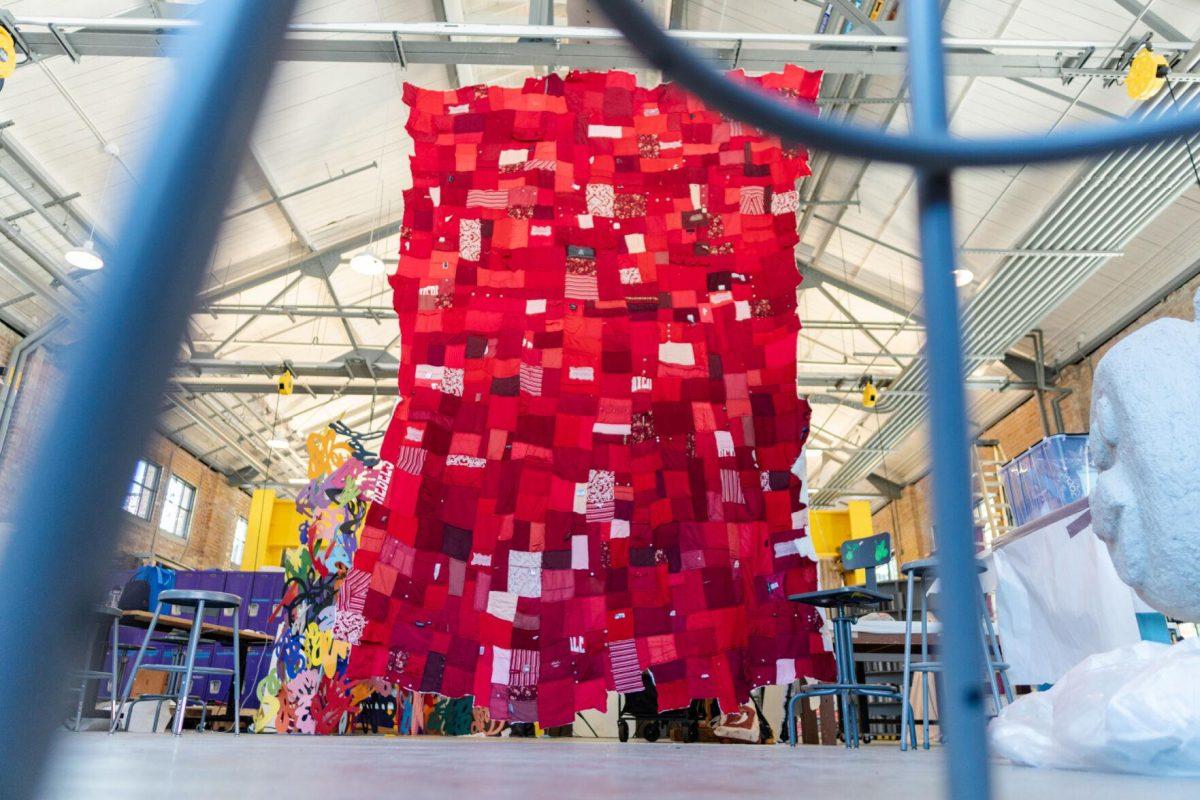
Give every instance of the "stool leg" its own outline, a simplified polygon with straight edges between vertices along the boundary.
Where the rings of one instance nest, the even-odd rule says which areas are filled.
[[[241,675],[242,652],[240,647],[238,623],[240,608],[235,608],[233,626],[233,644],[234,670],[232,691],[234,696],[233,733],[236,737],[239,733],[240,723]]]
[[[119,683],[119,639],[120,617],[115,617],[112,622],[110,643],[112,655],[111,660],[110,723],[110,730],[115,727],[117,719],[116,710],[116,694]]]
[[[848,684],[844,645],[843,620],[840,616],[834,619],[834,632],[835,660],[837,667],[837,678],[838,684]],[[844,740],[844,745],[848,748],[852,748],[851,705],[848,694],[839,690],[838,695],[842,719],[842,725]]]
[[[901,747],[902,752],[906,750],[905,736],[909,724],[912,720],[911,710],[907,699],[911,692],[911,667],[912,619],[914,595],[913,586],[915,576],[911,572],[907,577],[906,586],[905,631],[903,670],[901,691],[902,697],[902,710],[900,731]],[[916,748],[915,735],[911,742],[912,748]]]
[[[197,604],[191,630],[189,636],[184,675],[180,686],[173,728],[173,733],[177,736],[181,735],[182,731],[195,656],[204,616],[204,600],[199,600]]]
[[[927,585],[924,577],[922,577],[920,601],[921,611],[921,659],[924,664],[929,664],[928,633],[928,626]],[[933,673],[927,669],[922,674],[922,715],[923,749],[930,750],[929,725],[929,681]],[[939,717],[939,730],[941,729]]]
[[[995,628],[985,605],[984,610],[984,620],[986,632],[992,653],[994,663],[1003,663],[1003,658]],[[1011,704],[1015,698],[1011,682],[1008,678],[1006,669],[998,669],[997,672],[1001,680],[1001,687],[1008,703]]]
[[[1000,694],[997,685],[997,673],[988,642],[983,623],[984,621],[981,617],[980,624],[980,639],[983,649],[984,659],[987,671],[986,678],[993,701],[995,714],[998,715],[1001,710],[1001,705]],[[986,615],[986,609],[983,613]]]
[[[125,707],[132,690],[132,684],[140,668],[148,644],[153,634],[161,608],[161,604],[157,604],[130,673],[127,677],[121,698],[120,711],[117,718],[125,713]],[[117,723],[115,719],[110,728],[110,734],[115,732],[117,728]],[[128,722],[125,729],[128,730]]]

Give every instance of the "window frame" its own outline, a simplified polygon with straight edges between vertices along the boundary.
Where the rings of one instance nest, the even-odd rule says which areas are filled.
[[[232,565],[241,568],[245,555],[245,546],[248,535],[248,518],[240,515],[236,515],[234,531],[229,560]],[[240,527],[241,533],[239,538],[239,529]],[[233,558],[236,553],[237,559]]]
[[[191,526],[193,521],[198,490],[196,486],[183,479],[175,473],[171,473],[168,478],[164,499],[163,509],[159,519],[158,527],[160,531],[181,539],[187,539],[190,534]],[[177,483],[181,486],[180,503],[172,505],[172,486]],[[172,511],[174,525],[171,528],[167,526],[168,511]],[[181,532],[178,522],[181,513],[184,521]],[[183,502],[183,497],[187,497],[187,504]]]
[[[144,521],[148,522],[152,520],[160,489],[163,469],[161,465],[147,458],[139,458],[135,465],[134,472],[130,479],[126,495],[121,507],[126,512]],[[143,466],[154,469],[154,480],[152,486],[144,483],[144,472],[141,481],[138,477],[138,470]],[[141,500],[148,497],[143,514],[130,508],[130,500],[135,497],[134,487],[138,488],[136,495],[138,502],[137,508],[141,508]]]

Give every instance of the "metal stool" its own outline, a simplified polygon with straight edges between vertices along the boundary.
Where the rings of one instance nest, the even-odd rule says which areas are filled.
[[[240,725],[240,698],[241,692],[240,659],[235,659],[233,669],[213,667],[196,667],[194,663],[206,609],[240,608],[241,598],[236,595],[224,592],[196,590],[169,590],[159,593],[158,602],[122,695],[121,706],[123,713],[132,689],[133,680],[141,667],[145,651],[153,635],[159,617],[165,605],[195,608],[183,664],[151,664],[144,667],[149,670],[179,674],[183,676],[178,688],[173,731],[178,737],[182,730],[192,675],[233,675],[234,700],[233,733],[237,736]],[[240,652],[238,626],[232,625],[234,653]],[[109,732],[118,729],[115,718]]]
[[[910,694],[913,673],[923,673],[922,688],[922,748],[930,749],[929,726],[929,675],[942,673],[942,662],[930,658],[928,635],[929,630],[927,593],[937,569],[938,560],[932,557],[905,563],[901,567],[901,573],[906,576],[905,638],[902,689],[906,697]],[[986,666],[986,679],[993,701],[993,713],[998,714],[1001,708],[1001,689],[1008,704],[1014,701],[1014,693],[1007,674],[1010,665],[1003,661],[999,642],[985,604],[981,603],[980,631]],[[915,663],[912,659],[912,635],[915,585],[919,581],[921,585],[920,598],[921,659]],[[986,568],[977,562],[977,572],[982,573]],[[909,705],[904,705],[904,712],[908,713]]]
[[[119,684],[118,646],[121,611],[115,607],[104,605],[96,605],[90,610],[93,618],[92,632],[86,652],[84,668],[70,672],[73,681],[78,681],[78,686],[72,685],[68,689],[79,694],[75,710],[74,725],[71,729],[77,732],[80,728],[87,691],[87,685],[89,681],[111,680],[110,715],[110,727],[117,718],[115,693]],[[112,656],[109,670],[93,669],[95,653],[105,627],[109,628],[111,637],[110,644]],[[103,662],[103,653],[99,658]]]
[[[166,702],[178,699],[182,675],[178,672],[170,672],[164,693],[144,693],[127,701],[122,707],[122,714],[124,721],[122,728],[126,731],[130,729],[133,710],[139,702],[155,702],[154,716],[151,727],[151,732],[157,732],[162,707]],[[174,655],[172,661],[172,666],[181,666],[185,663],[189,633],[182,631],[172,631],[163,638],[152,640],[151,644],[174,649]],[[203,704],[203,697],[189,694],[189,702],[199,703],[202,710],[198,730],[204,730],[206,723],[207,706]],[[197,645],[212,644],[215,640],[207,639],[202,636]],[[147,664],[146,669],[151,669]]]
[[[836,614],[831,620],[834,630],[834,653],[837,670],[836,682],[802,686],[788,701],[786,723],[791,745],[798,745],[795,705],[806,697],[836,695],[840,701],[844,743],[847,748],[859,747],[860,731],[857,708],[850,698],[855,696],[897,700],[901,706],[900,746],[903,751],[907,747],[904,735],[915,748],[916,736],[906,695],[892,685],[858,683],[853,648],[852,624],[859,614],[852,613],[853,609],[883,605],[891,601],[891,596],[877,590],[876,567],[891,560],[890,534],[882,533],[871,537],[847,540],[839,547],[843,571],[850,573],[863,568],[866,574],[866,586],[848,586],[788,596],[790,600],[835,610]]]

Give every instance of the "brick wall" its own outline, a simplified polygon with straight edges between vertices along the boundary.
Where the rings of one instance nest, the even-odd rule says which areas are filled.
[[[250,496],[239,488],[229,486],[224,476],[208,467],[182,448],[155,432],[145,449],[143,457],[162,468],[149,521],[124,512],[116,566],[132,566],[140,559],[152,556],[188,568],[230,568],[229,559],[237,517],[249,517]],[[13,497],[23,484],[27,464],[38,433],[44,427],[51,403],[61,384],[59,365],[63,344],[52,342],[43,348],[39,348],[29,360],[7,438],[0,456],[0,496]],[[184,539],[158,529],[165,500],[167,481],[172,473],[196,488],[196,497],[188,536]],[[0,328],[0,365],[8,365],[12,348],[19,339],[5,336],[6,329]],[[0,522],[5,518],[5,508],[0,505]]]
[[[1096,364],[1119,341],[1150,322],[1163,318],[1194,319],[1193,296],[1200,287],[1200,275],[1169,295],[1116,335],[1079,361],[1060,369],[1055,386],[1073,390],[1060,403],[1065,433],[1087,433],[1090,412],[1092,380]],[[893,532],[901,562],[927,556],[932,549],[931,518],[929,511],[931,483],[928,474],[904,489],[901,498],[881,508],[873,517],[875,530]],[[1016,456],[1043,438],[1043,429],[1036,398],[1030,398],[980,434],[980,438],[998,440],[1007,459]],[[1053,432],[1054,421],[1050,403],[1053,394],[1045,397],[1047,415]]]

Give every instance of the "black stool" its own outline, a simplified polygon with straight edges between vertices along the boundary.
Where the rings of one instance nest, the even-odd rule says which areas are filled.
[[[885,684],[858,683],[854,657],[852,627],[854,621],[862,613],[856,613],[859,609],[883,606],[891,601],[891,597],[877,589],[876,567],[891,560],[890,534],[883,533],[866,538],[846,540],[839,549],[843,573],[851,573],[858,568],[866,571],[866,586],[848,586],[788,596],[789,600],[834,610],[836,615],[831,618],[834,630],[834,654],[837,667],[836,683],[821,683],[800,687],[788,702],[787,724],[792,747],[798,743],[795,707],[801,700],[811,696],[838,695],[840,702],[844,741],[847,748],[857,748],[861,739],[857,708],[850,698],[855,696],[897,700],[902,708],[900,738],[901,750],[908,749],[905,741],[906,721],[911,745],[915,747],[916,736],[911,714],[902,713],[908,708],[908,701],[898,688]]]

